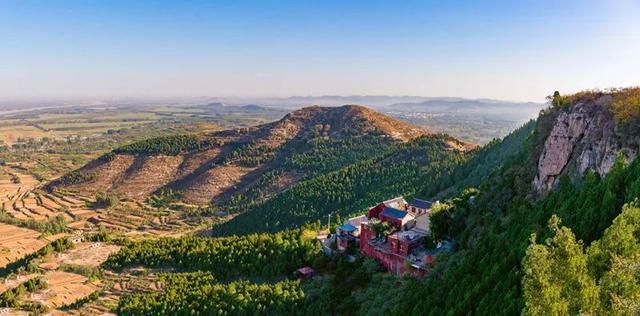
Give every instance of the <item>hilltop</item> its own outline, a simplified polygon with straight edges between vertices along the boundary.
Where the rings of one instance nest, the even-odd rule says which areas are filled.
[[[48,189],[64,189],[90,196],[100,191],[136,199],[143,199],[170,189],[177,192],[180,199],[190,203],[205,204],[215,201],[228,199],[238,193],[254,192],[258,189],[262,199],[283,190],[311,174],[333,170],[360,159],[364,159],[383,151],[386,146],[407,141],[426,134],[424,130],[361,106],[347,105],[339,107],[326,107],[312,106],[289,113],[278,121],[248,128],[240,128],[204,134],[183,135],[153,138],[120,147],[49,184]],[[463,143],[451,142],[451,146],[466,148]]]
[[[471,313],[481,315],[553,314],[554,310],[567,311],[560,314],[636,314],[640,281],[633,265],[638,257],[640,210],[636,205],[640,187],[640,162],[637,158],[640,115],[639,90],[628,89],[609,92],[590,92],[567,96],[555,95],[539,116],[501,140],[473,149],[447,135],[428,134],[397,123],[363,107],[347,106],[336,110],[314,107],[291,113],[279,121],[256,127],[204,134],[159,138],[120,147],[92,163],[102,166],[127,156],[146,161],[172,158],[184,161],[208,151],[224,152],[202,167],[204,171],[221,168],[254,168],[256,176],[249,185],[239,185],[213,199],[221,209],[241,212],[224,222],[215,222],[210,234],[224,238],[194,237],[156,238],[127,242],[101,266],[111,273],[127,275],[127,282],[159,282],[161,289],[148,291],[129,290],[128,295],[120,295],[117,312],[124,315],[164,312],[206,314],[213,308],[217,311],[260,313],[260,309],[287,314],[384,314],[431,315]],[[361,256],[357,248],[346,249],[356,260],[340,255],[325,258],[315,238],[330,214],[333,230],[352,215],[361,214],[373,203],[400,195],[440,201],[429,213],[431,236],[421,246],[431,249],[436,241],[447,241],[452,251],[435,255],[421,278],[401,277],[380,268],[376,258]],[[103,174],[75,172],[50,186],[68,188],[94,185]],[[317,277],[300,281],[284,280],[303,265],[317,271]],[[140,276],[126,274],[139,265],[150,271],[172,269],[173,273]],[[164,184],[161,188],[184,188],[192,179],[187,177]],[[239,295],[246,299],[235,305],[228,304]],[[285,183],[282,178],[294,175],[300,177]],[[383,306],[371,305],[372,301],[389,302]],[[156,174],[151,171],[146,176],[153,180]],[[575,287],[577,279],[585,286]],[[239,183],[252,177],[250,172]]]

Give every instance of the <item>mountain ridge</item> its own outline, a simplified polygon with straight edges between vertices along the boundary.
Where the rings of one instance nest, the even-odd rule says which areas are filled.
[[[184,201],[197,204],[207,204],[223,196],[228,197],[234,193],[246,190],[265,174],[276,169],[282,171],[279,179],[287,186],[300,180],[307,172],[282,168],[282,164],[291,156],[313,147],[315,143],[344,141],[370,143],[388,144],[408,141],[427,134],[425,130],[358,105],[347,105],[339,107],[327,107],[313,106],[294,111],[277,121],[253,127],[219,131],[208,134],[186,135],[154,138],[120,147],[89,163],[76,171],[49,184],[49,189],[62,188],[90,196],[99,192],[108,192],[130,198],[144,199],[164,189],[171,189],[179,191]],[[461,142],[451,142],[450,146],[455,150],[466,150],[470,146]],[[340,144],[342,151],[349,151],[345,144]]]

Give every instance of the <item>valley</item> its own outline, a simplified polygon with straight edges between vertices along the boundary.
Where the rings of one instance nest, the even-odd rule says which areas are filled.
[[[224,129],[209,121],[173,122],[168,130],[145,125],[122,141],[108,144],[109,135],[96,136],[100,147],[89,150],[83,141],[66,143],[75,153],[84,149],[82,165],[74,165],[59,144],[7,147],[0,170],[0,225],[2,253],[0,264],[0,303],[6,313],[147,315],[152,314],[319,314],[406,314],[475,311],[479,314],[516,314],[524,310],[546,311],[536,284],[552,273],[523,268],[521,264],[543,266],[548,260],[565,260],[538,254],[574,247],[574,255],[585,263],[578,277],[609,290],[612,282],[633,272],[614,270],[613,256],[625,262],[635,260],[638,178],[636,116],[618,118],[638,92],[637,88],[554,97],[540,117],[483,146],[466,143],[444,134],[435,134],[361,106],[306,107],[264,124]],[[604,297],[589,306],[565,296],[567,310],[587,309],[604,313],[633,310],[636,292],[625,287],[618,294],[621,305]],[[58,152],[57,171],[42,172],[26,157]],[[558,286],[569,286],[573,274],[555,276]],[[372,299],[390,302],[377,311],[366,303]],[[408,200],[398,204],[389,199],[403,195]],[[416,304],[404,305],[393,297],[409,299]],[[630,240],[618,240],[618,231],[628,234]],[[544,241],[567,237],[565,244]],[[623,250],[610,248],[616,243],[626,246]],[[304,267],[310,276],[295,274]],[[576,297],[590,294],[576,290]]]

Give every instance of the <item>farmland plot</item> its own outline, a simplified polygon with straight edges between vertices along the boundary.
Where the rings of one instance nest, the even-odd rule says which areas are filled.
[[[79,299],[89,295],[98,289],[98,287],[88,282],[88,278],[77,274],[60,271],[50,271],[45,274],[44,277],[48,285],[47,289],[30,294],[29,300],[37,301],[50,308],[53,309],[72,303]]]
[[[40,238],[40,233],[33,230],[21,228],[14,226],[0,223],[0,268],[4,268],[10,263],[25,256],[34,252],[47,245],[48,241],[44,238]]]

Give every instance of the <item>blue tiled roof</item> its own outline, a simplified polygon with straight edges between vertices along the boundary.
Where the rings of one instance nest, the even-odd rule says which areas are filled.
[[[338,229],[345,232],[354,232],[357,228],[354,226],[348,223],[346,224],[341,225]]]
[[[411,206],[413,206],[417,208],[426,209],[430,209],[432,205],[432,202],[424,200],[419,200],[421,199],[413,198],[409,204]]]
[[[402,219],[409,214],[405,211],[389,207],[385,207],[382,213],[386,216],[391,217],[398,219]]]

